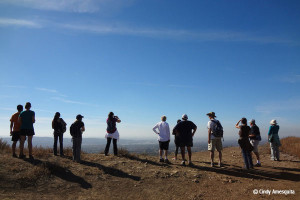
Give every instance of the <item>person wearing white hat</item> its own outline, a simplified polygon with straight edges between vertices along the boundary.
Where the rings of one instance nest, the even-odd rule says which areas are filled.
[[[182,163],[181,163],[184,167],[185,163],[185,147],[187,147],[189,160],[188,161],[188,165],[192,165],[191,158],[192,155],[191,148],[193,145],[193,137],[197,129],[197,127],[192,121],[188,121],[188,116],[185,114],[183,114],[182,117],[182,121],[177,124],[174,128],[173,130],[177,137],[179,146],[180,146],[182,158]]]
[[[274,119],[270,121],[271,126],[270,126],[268,134],[268,141],[270,142],[271,154],[271,160],[278,161],[280,160],[279,153],[279,146],[281,146],[281,145],[278,133],[279,131],[279,125],[277,125],[277,121]]]

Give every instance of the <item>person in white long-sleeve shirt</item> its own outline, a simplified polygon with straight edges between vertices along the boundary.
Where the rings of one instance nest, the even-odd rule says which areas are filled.
[[[170,130],[169,125],[166,121],[166,116],[162,116],[161,119],[162,121],[158,123],[153,127],[153,131],[157,134],[158,134],[159,148],[159,150],[160,162],[164,162],[169,163],[169,161],[167,157],[169,145],[170,139]],[[165,159],[162,158],[163,151],[164,151]],[[157,131],[158,128],[158,132]]]

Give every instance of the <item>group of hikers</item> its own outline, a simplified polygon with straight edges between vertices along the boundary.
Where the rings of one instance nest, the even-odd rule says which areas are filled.
[[[19,158],[23,159],[26,158],[24,151],[24,144],[27,136],[29,159],[34,160],[32,153],[32,138],[35,134],[33,125],[35,122],[35,112],[31,110],[31,102],[25,103],[25,111],[23,111],[23,106],[18,104],[17,109],[19,111],[12,115],[10,126],[10,133],[13,142],[12,147],[12,156],[17,158],[16,151],[16,143],[20,141],[19,147],[20,149]],[[247,124],[247,119],[242,117],[235,126],[238,130],[239,138],[238,143],[241,149],[245,166],[244,169],[251,169],[255,166],[260,168],[261,164],[258,149],[258,145],[261,140],[260,132],[259,128],[256,124],[254,119],[250,120],[250,128]],[[188,116],[184,113],[181,120],[177,120],[177,123],[173,129],[172,133],[176,147],[174,160],[177,160],[178,151],[180,147],[182,159],[181,165],[193,165],[192,158],[193,137],[196,132],[197,126],[193,122],[188,120]],[[207,126],[208,132],[208,150],[210,153],[211,167],[215,167],[214,158],[214,153],[217,149],[219,156],[218,166],[222,168],[222,153],[223,147],[222,143],[223,133],[223,128],[219,120],[217,120],[214,111],[206,114],[209,119]],[[169,164],[168,154],[170,139],[170,128],[166,116],[162,116],[160,122],[153,127],[153,131],[158,135],[159,147],[159,161],[164,162]],[[81,152],[82,135],[85,130],[85,126],[82,120],[85,117],[78,113],[75,121],[70,127],[70,132],[73,144],[72,148],[73,156],[73,161],[77,162],[81,162],[80,156]],[[107,157],[110,147],[111,141],[113,141],[113,152],[116,157],[118,154],[117,142],[119,139],[119,133],[115,124],[121,122],[118,116],[115,116],[113,112],[110,112],[106,121],[107,125],[105,137],[107,141],[104,153]],[[67,129],[67,123],[60,117],[60,113],[56,112],[52,121],[52,125],[54,137],[53,154],[57,157],[57,143],[59,139],[60,156],[64,157],[63,148],[63,135]],[[271,120],[268,135],[268,141],[270,142],[271,154],[271,160],[279,161],[279,150],[280,142],[278,134],[279,128],[276,120]],[[256,157],[257,163],[253,166],[252,155],[252,150]],[[185,148],[187,149],[188,155],[188,161],[185,157]]]

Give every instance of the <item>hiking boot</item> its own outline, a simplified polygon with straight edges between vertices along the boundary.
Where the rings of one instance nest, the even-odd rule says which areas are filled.
[[[168,164],[170,164],[170,161],[167,159],[165,159],[164,162]]]
[[[19,157],[21,159],[23,159],[27,157],[23,154],[20,154]]]
[[[182,166],[186,166],[185,161],[182,161],[181,164]]]
[[[191,166],[193,166],[193,163],[190,161],[188,161],[188,165]]]
[[[261,167],[261,163],[258,163],[254,166],[257,167]]]
[[[214,163],[212,161],[211,163],[211,167],[214,167]]]
[[[159,162],[164,162],[164,159],[162,158],[160,158]]]
[[[14,153],[12,156],[12,157],[17,158],[18,158],[16,154]]]
[[[32,162],[34,159],[35,158],[31,155],[29,155],[29,158]]]
[[[223,165],[224,164],[220,163],[219,162],[218,167],[222,168],[220,167],[223,167]]]

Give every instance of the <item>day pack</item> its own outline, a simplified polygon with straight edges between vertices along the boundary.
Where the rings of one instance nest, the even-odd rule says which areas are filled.
[[[70,133],[72,137],[77,137],[81,135],[81,133],[80,129],[77,124],[78,123],[73,123],[70,127]]]
[[[213,123],[213,131],[212,135],[215,137],[223,137],[223,128],[221,124],[218,120],[214,120],[212,121]]]
[[[116,122],[117,121],[113,120],[108,119],[107,122],[107,132],[110,133],[114,133],[116,130]]]
[[[61,121],[61,125],[62,123],[61,127],[62,133],[65,133],[67,128],[66,124],[67,125],[64,121]]]

